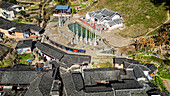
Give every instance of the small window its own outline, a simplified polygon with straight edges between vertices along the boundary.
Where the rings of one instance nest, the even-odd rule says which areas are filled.
[[[118,65],[121,66],[121,64]]]

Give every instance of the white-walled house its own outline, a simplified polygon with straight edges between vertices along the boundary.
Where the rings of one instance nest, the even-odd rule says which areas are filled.
[[[32,52],[32,39],[28,40],[22,40],[18,41],[18,42],[15,48],[17,50],[18,54],[27,54]]]
[[[104,28],[112,29],[122,27],[123,25],[124,20],[123,19],[120,14],[115,11],[110,10],[106,8],[104,8],[104,9],[96,11],[90,12],[89,11],[86,15],[86,19],[90,20],[91,23],[97,22],[97,24],[101,24],[102,25],[106,27]]]
[[[6,2],[4,2],[0,4],[0,16],[7,19],[12,20],[16,18],[16,14],[18,14],[18,12],[22,11],[20,10],[25,10],[23,5],[18,5]]]

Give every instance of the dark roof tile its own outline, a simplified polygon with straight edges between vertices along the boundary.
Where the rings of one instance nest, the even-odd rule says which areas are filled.
[[[7,30],[11,28],[16,28],[12,31],[20,32],[24,32],[30,29],[34,30],[39,32],[43,30],[44,29],[40,27],[32,24],[28,24],[20,23],[13,22],[9,20],[5,19],[2,17],[0,17],[0,28]]]
[[[15,49],[24,48],[30,47],[31,49],[32,45],[32,39],[28,40],[22,40],[18,41],[17,45],[16,45]]]
[[[153,64],[145,64],[145,66],[146,66],[150,69],[150,73],[152,73],[156,71],[157,69],[157,67]]]

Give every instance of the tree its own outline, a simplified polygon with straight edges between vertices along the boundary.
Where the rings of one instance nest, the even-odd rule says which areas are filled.
[[[17,4],[17,1],[15,0],[10,0],[9,3],[12,3]]]
[[[67,0],[55,0],[60,3],[58,4],[64,5],[69,1]]]
[[[19,12],[24,18],[26,13],[26,12],[22,10]]]

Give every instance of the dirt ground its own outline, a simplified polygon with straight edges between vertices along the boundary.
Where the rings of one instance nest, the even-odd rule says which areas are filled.
[[[170,92],[170,80],[166,79],[162,79],[163,83],[168,91]]]

